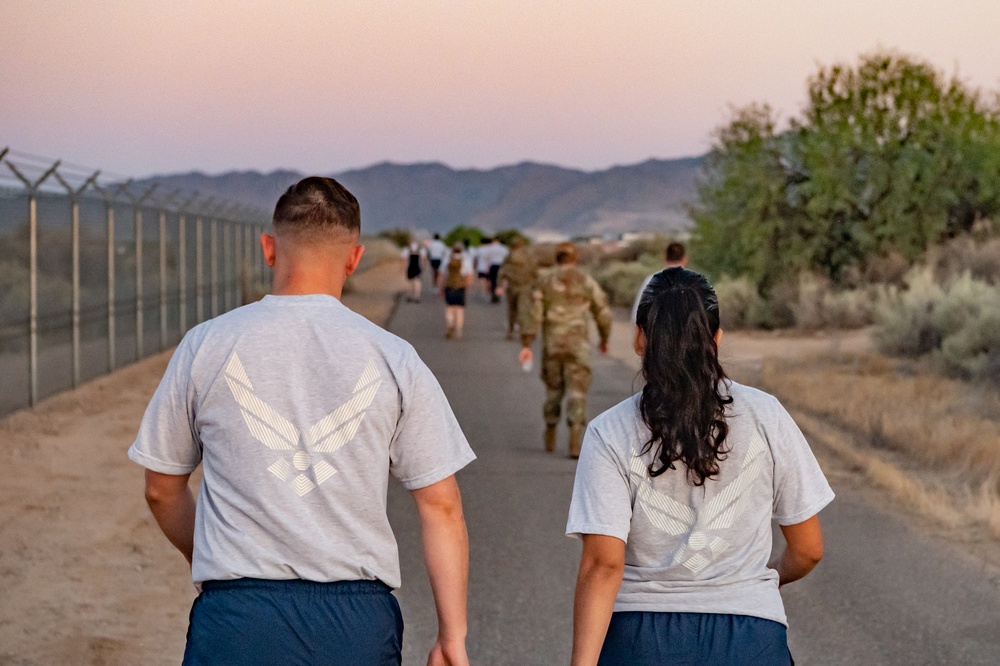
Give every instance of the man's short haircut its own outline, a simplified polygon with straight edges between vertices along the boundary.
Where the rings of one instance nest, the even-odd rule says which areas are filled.
[[[354,240],[360,235],[360,207],[356,198],[345,188],[333,178],[313,176],[302,179],[290,187],[278,200],[272,219],[272,224],[276,235],[290,234],[299,240],[310,242],[340,240],[347,234]]]
[[[667,262],[674,263],[682,261],[686,255],[686,249],[683,243],[677,242],[672,242],[665,248],[665,258]]]
[[[555,257],[557,264],[567,264],[577,261],[578,253],[576,246],[570,242],[564,242],[557,245]]]

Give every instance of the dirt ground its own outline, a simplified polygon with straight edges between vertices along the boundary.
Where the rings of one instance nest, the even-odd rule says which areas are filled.
[[[143,500],[143,472],[124,455],[134,437],[146,405],[171,356],[167,352],[45,401],[36,410],[25,410],[0,420],[0,562],[0,664],[24,666],[37,664],[148,665],[180,663],[188,611],[195,594],[185,562],[159,532]],[[402,283],[398,265],[391,263],[374,268],[353,279],[353,291],[343,298],[346,304],[376,322],[386,321]]]
[[[189,606],[195,595],[184,560],[159,532],[143,500],[143,471],[124,455],[131,443],[145,407],[170,357],[166,352],[46,401],[34,410],[25,410],[0,420],[0,468],[5,472],[0,487],[0,664],[175,664],[180,662]],[[864,333],[806,336],[734,333],[725,336],[722,347],[724,361],[737,379],[755,370],[766,356],[812,355],[836,350],[866,350],[867,338]],[[354,278],[344,303],[378,323],[387,320],[403,281],[395,262],[378,266]],[[637,369],[637,359],[631,351],[631,328],[625,311],[618,313],[611,353]]]

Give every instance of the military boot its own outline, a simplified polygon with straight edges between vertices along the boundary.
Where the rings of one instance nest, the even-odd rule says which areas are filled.
[[[583,426],[578,425],[570,426],[569,445],[569,457],[575,459],[579,458],[581,450],[584,431]]]
[[[545,450],[550,453],[555,451],[556,447],[557,426],[551,426],[547,425],[545,431],[544,444],[545,442]]]

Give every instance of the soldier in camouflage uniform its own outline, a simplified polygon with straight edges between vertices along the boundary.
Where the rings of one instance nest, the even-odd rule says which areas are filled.
[[[586,420],[586,396],[593,378],[589,364],[590,350],[587,312],[591,313],[596,323],[600,338],[599,350],[606,354],[612,319],[606,295],[594,279],[576,267],[577,251],[571,242],[558,245],[556,254],[557,266],[538,279],[533,290],[533,307],[524,309],[520,314],[522,346],[520,357],[522,364],[532,360],[531,346],[540,325],[542,330],[542,348],[541,377],[547,388],[544,409],[546,451],[553,452],[556,444],[556,429],[559,421],[563,396],[569,394],[566,409],[570,430],[569,454],[573,459],[579,456]]]
[[[507,340],[514,340],[514,328],[519,319],[519,311],[530,307],[533,286],[538,276],[537,264],[532,253],[524,244],[523,240],[516,237],[512,243],[512,251],[506,258],[500,268],[498,280],[506,283],[506,294],[508,310],[508,325]]]

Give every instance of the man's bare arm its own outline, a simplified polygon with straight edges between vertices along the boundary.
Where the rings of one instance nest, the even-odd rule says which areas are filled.
[[[428,657],[428,665],[466,666],[468,662],[465,643],[467,630],[468,538],[459,489],[455,477],[451,476],[443,480],[412,492],[420,516],[425,559],[438,616],[438,638]]]
[[[195,517],[195,504],[193,495],[188,485],[189,475],[169,475],[156,472],[147,469],[145,473],[145,498],[150,509],[161,530],[167,538],[184,556],[190,565],[192,561]]]

